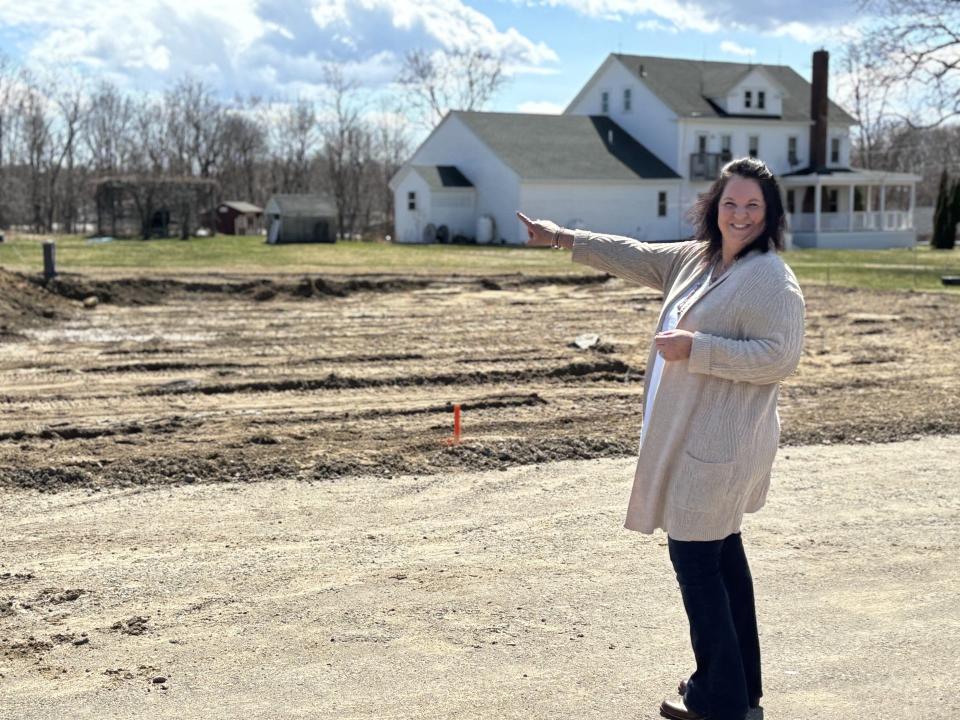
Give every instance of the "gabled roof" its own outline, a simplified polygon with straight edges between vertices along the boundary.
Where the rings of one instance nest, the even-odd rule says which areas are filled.
[[[278,194],[271,197],[267,207],[272,203],[276,205],[282,215],[289,217],[328,217],[337,215],[335,203],[326,196],[315,194]]]
[[[456,111],[450,114],[459,119],[507,165],[525,180],[605,180],[680,179],[678,175],[613,121],[604,116],[553,115]]]
[[[774,118],[792,121],[810,121],[811,84],[789,66],[693,60],[648,56],[613,54],[623,65],[670,108],[681,117],[746,117],[763,120],[763,114],[729,115],[706,98],[722,96],[751,70],[760,67],[785,91],[782,104],[782,114]],[[833,101],[828,101],[828,122],[856,124],[856,120]]]
[[[414,165],[410,167],[417,172],[427,183],[433,189],[456,188],[470,188],[474,186],[461,172],[457,167],[450,165],[442,165],[438,166],[428,165]]]
[[[231,208],[241,213],[262,213],[263,209],[253,204],[241,201],[225,201],[220,204]]]

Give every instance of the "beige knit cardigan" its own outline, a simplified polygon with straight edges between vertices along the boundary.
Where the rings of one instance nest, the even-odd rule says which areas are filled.
[[[777,405],[779,382],[794,372],[801,356],[804,331],[804,299],[793,272],[774,251],[763,253],[753,251],[730,267],[681,313],[677,328],[694,332],[690,358],[666,362],[652,409],[652,418],[640,450],[624,527],[649,534],[659,527],[676,540],[719,540],[739,530],[744,512],[755,512],[765,504],[780,433]],[[575,231],[572,260],[663,292],[664,300],[657,326],[659,332],[670,305],[705,271],[705,243],[644,243],[630,238]],[[651,343],[644,386],[644,398],[649,390],[649,370],[654,364],[656,349]]]

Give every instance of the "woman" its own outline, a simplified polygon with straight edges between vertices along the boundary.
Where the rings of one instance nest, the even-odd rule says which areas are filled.
[[[664,699],[660,715],[681,720],[742,720],[762,695],[759,645],[752,582],[739,531],[744,512],[755,512],[764,504],[780,431],[777,404],[779,382],[794,371],[801,356],[804,327],[804,301],[795,276],[774,250],[782,250],[785,219],[778,182],[764,163],[751,157],[730,161],[690,213],[696,234],[692,241],[677,243],[643,243],[629,238],[566,230],[547,220],[531,220],[518,212],[528,231],[528,244],[572,248],[574,260],[663,292],[664,301],[647,363],[640,451],[624,527],[649,534],[659,527],[667,532],[669,552],[689,622],[696,669],[678,688],[679,697]]]

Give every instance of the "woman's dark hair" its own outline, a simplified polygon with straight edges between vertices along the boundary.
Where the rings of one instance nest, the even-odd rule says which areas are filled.
[[[686,216],[694,229],[694,239],[708,244],[707,254],[710,261],[720,256],[722,248],[722,237],[718,222],[719,203],[728,181],[734,176],[755,180],[761,189],[765,206],[764,228],[758,237],[737,254],[737,260],[753,250],[767,252],[771,247],[783,251],[783,234],[786,228],[786,220],[779,185],[774,175],[763,161],[752,157],[733,159],[723,167],[718,178],[705,193],[701,195]]]

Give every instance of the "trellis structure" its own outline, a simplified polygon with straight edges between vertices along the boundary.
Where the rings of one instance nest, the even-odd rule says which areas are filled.
[[[136,175],[103,177],[95,182],[95,197],[97,213],[97,232],[101,235],[107,234],[117,237],[138,235],[144,239],[155,237],[171,237],[173,228],[181,239],[188,239],[200,225],[199,217],[206,212],[212,218],[220,185],[212,179],[187,177],[164,177]]]

